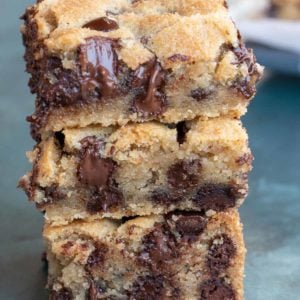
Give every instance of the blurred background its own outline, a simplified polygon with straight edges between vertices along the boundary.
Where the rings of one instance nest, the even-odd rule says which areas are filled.
[[[258,61],[267,67],[265,76],[258,89],[258,93],[243,120],[249,132],[251,146],[255,156],[254,167],[250,177],[250,194],[241,211],[248,251],[245,282],[246,300],[269,300],[300,299],[300,136],[300,0],[281,0],[267,1],[230,0],[231,13],[247,42],[255,50]],[[43,248],[41,239],[42,217],[26,199],[25,195],[16,188],[18,178],[31,168],[25,156],[25,151],[30,150],[33,145],[25,119],[33,110],[34,97],[30,94],[27,85],[28,76],[24,73],[23,50],[19,28],[21,23],[18,19],[32,0],[0,0],[0,173],[0,272],[0,300],[20,299],[25,300],[48,299],[44,290],[45,278],[45,271],[40,259]]]

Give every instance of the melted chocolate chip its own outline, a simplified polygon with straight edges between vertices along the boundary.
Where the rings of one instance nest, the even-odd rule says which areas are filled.
[[[205,99],[212,94],[212,90],[206,90],[201,88],[197,88],[197,89],[191,91],[191,97],[196,100],[199,101],[201,101]]]
[[[209,270],[213,276],[217,275],[224,271],[230,266],[230,262],[233,257],[235,256],[236,252],[236,248],[232,241],[226,234],[222,234],[222,235],[215,236],[210,242],[209,250],[208,255],[207,262],[207,266]]]
[[[158,276],[152,275],[147,275],[143,277],[142,276],[138,277],[136,281],[133,284],[131,289],[127,294],[129,299],[132,300],[158,300],[163,299],[164,293],[164,280],[163,276],[159,275]]]
[[[171,56],[167,59],[173,62],[175,62],[179,61],[184,62],[189,60],[189,57],[185,55],[179,54],[175,54]]]
[[[192,161],[181,160],[175,164],[170,167],[167,173],[168,183],[172,188],[177,189],[187,189],[194,186],[198,184],[199,177],[201,170],[201,164],[199,160],[190,160]]]
[[[96,137],[87,137],[81,141],[82,147],[82,151],[80,156],[80,160],[78,168],[78,176],[80,181],[88,186],[92,186],[100,188],[107,187],[114,171],[116,166],[112,159],[101,157],[100,151],[103,146],[103,141],[95,138]]]
[[[166,75],[160,64],[156,59],[152,59],[135,70],[132,76],[131,85],[135,92],[136,96],[133,102],[133,110],[146,116],[151,115],[158,115],[164,112],[166,104],[166,97],[163,89],[165,85],[165,79]]]
[[[117,70],[118,60],[116,52],[115,53],[116,42],[108,38],[96,37],[92,37],[87,39],[86,38],[86,43],[80,46],[78,52],[79,61],[83,78],[81,87],[82,89],[83,98],[90,100],[96,99],[100,97],[109,98],[115,95],[117,91]]]
[[[96,248],[89,256],[86,263],[87,268],[92,268],[95,266],[101,266],[104,262],[106,253],[108,252],[108,249],[106,245],[102,244],[98,244],[97,243]]]
[[[111,187],[102,189],[96,189],[89,198],[86,205],[86,208],[89,213],[94,214],[100,212],[106,212],[119,206],[123,204],[123,195],[121,191],[120,191],[116,188],[112,186]]]
[[[88,212],[93,214],[98,212],[107,211],[120,205],[123,203],[123,197],[122,192],[118,190],[116,182],[112,179],[116,166],[114,161],[108,158],[102,158],[100,152],[103,145],[103,141],[91,136],[84,138],[81,142],[82,146],[82,150],[80,154],[80,159],[77,173],[80,182],[90,187],[90,194],[87,201],[86,208]]]
[[[66,288],[62,288],[62,289],[58,291],[52,290],[50,294],[50,300],[72,300],[73,298],[72,291],[70,289]]]
[[[200,300],[234,300],[236,299],[234,291],[231,286],[224,281],[224,280],[218,278],[215,278],[208,280],[201,285],[200,288]]]
[[[188,129],[187,123],[184,121],[182,122],[177,123],[176,127],[177,131],[177,141],[179,144],[183,144],[184,143],[186,139],[186,135],[187,133],[190,129],[189,127]]]
[[[197,206],[205,211],[209,210],[213,210],[217,212],[222,211],[235,206],[236,202],[237,195],[234,189],[227,185],[223,185],[207,184],[200,188],[197,193],[192,200]]]
[[[102,31],[107,32],[118,29],[119,27],[117,22],[113,20],[106,17],[102,17],[91,21],[83,26],[84,28],[88,28],[92,30]]]
[[[181,236],[183,238],[189,241],[193,241],[198,236],[202,234],[206,226],[207,222],[206,218],[197,213],[191,212],[177,212],[170,214],[167,218],[167,222],[168,224],[172,229],[177,231]]]
[[[166,191],[162,190],[154,190],[152,193],[151,197],[151,201],[152,201],[157,204],[165,206],[169,206],[170,205],[178,202],[181,201],[181,197],[173,195],[172,195]]]
[[[106,290],[106,288],[103,282],[99,281],[97,281],[91,280],[91,282],[88,290],[87,299],[90,300],[95,300],[99,299],[98,296],[104,294]]]
[[[175,238],[165,225],[157,225],[155,229],[145,236],[142,241],[143,246],[143,250],[138,254],[138,260],[141,264],[149,266],[154,272],[161,271],[167,271],[169,265],[174,263],[178,255],[177,250]]]

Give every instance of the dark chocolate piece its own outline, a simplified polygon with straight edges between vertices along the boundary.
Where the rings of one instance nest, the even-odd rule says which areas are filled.
[[[91,188],[86,206],[88,213],[95,213],[108,210],[117,207],[123,203],[123,197],[122,192],[118,190],[116,182],[113,179],[113,174],[116,168],[116,163],[112,160],[108,158],[101,158],[101,149],[104,145],[102,140],[92,136],[84,138],[81,142],[82,146],[78,168],[78,175],[79,181]]]
[[[213,279],[208,280],[201,285],[200,288],[200,300],[235,300],[236,298],[234,291],[230,285],[226,283],[223,279],[215,278],[211,278]]]
[[[210,272],[213,276],[215,276],[221,273],[227,269],[230,265],[231,259],[233,259],[236,253],[236,248],[232,241],[226,234],[222,234],[222,235],[215,236],[210,242],[208,255],[207,262],[207,266]]]
[[[66,195],[61,191],[59,189],[56,185],[54,185],[47,187],[43,188],[45,196],[45,201],[44,199],[43,204],[50,203],[51,203],[64,199],[64,198]]]
[[[188,212],[175,212],[167,216],[167,222],[171,229],[175,230],[180,234],[182,238],[188,241],[192,241],[196,239],[198,236],[202,234],[205,228],[207,223],[207,219],[199,214],[200,213]]]
[[[103,147],[103,141],[98,139],[98,140],[94,137],[87,137],[81,141],[82,145],[82,151],[80,156],[80,160],[78,170],[78,176],[80,181],[88,186],[92,186],[101,188],[109,186],[109,182],[116,166],[112,159],[106,158],[102,158],[100,152]]]
[[[205,211],[209,210],[213,210],[217,212],[223,211],[227,209],[235,206],[236,202],[237,195],[235,191],[232,187],[225,185],[219,184],[221,185],[213,184],[206,184],[198,190],[196,195],[191,199],[197,206]]]
[[[177,250],[175,238],[171,232],[168,229],[166,225],[162,224],[163,225],[157,225],[154,230],[153,230],[143,238],[142,242],[143,246],[143,250],[138,254],[138,260],[141,264],[149,266],[153,272],[164,272],[168,270],[168,266],[172,263],[173,265],[177,257]]]
[[[172,188],[182,190],[190,188],[196,185],[197,185],[201,171],[201,165],[200,160],[197,159],[193,160],[182,160],[176,163],[170,167],[167,173],[168,183]]]
[[[156,59],[153,59],[138,67],[134,72],[132,76],[131,85],[136,95],[133,104],[133,110],[146,116],[153,115],[158,115],[164,112],[166,104],[166,97],[164,91],[166,76],[165,72],[162,68],[160,64]]]
[[[191,91],[191,97],[196,100],[199,101],[201,101],[207,98],[212,94],[212,90],[207,90],[200,88],[198,88]]]
[[[88,28],[92,30],[102,31],[107,32],[118,29],[119,27],[117,22],[113,20],[106,17],[103,17],[96,19],[89,22],[82,27],[84,28]]]
[[[152,193],[150,200],[159,205],[168,206],[172,204],[174,204],[180,201],[181,201],[181,197],[174,194],[172,196],[169,192],[162,190],[154,190]]]
[[[86,263],[87,268],[92,268],[95,266],[101,266],[104,262],[106,253],[108,252],[108,249],[106,245],[97,243],[96,248],[89,256]]]
[[[253,53],[253,49],[247,49],[243,43],[241,42],[239,47],[233,48],[232,50],[235,55],[237,59],[237,60],[236,64],[241,65],[239,64],[246,63],[248,70],[249,75],[245,78],[239,79],[237,79],[233,82],[232,87],[233,88],[243,95],[246,99],[249,99],[253,97],[256,92],[256,88],[255,83],[260,79],[261,75],[258,71],[257,68],[256,63],[256,59]]]
[[[72,300],[73,298],[72,291],[70,289],[66,288],[62,288],[62,289],[58,291],[52,290],[50,294],[50,300]]]
[[[117,91],[117,72],[118,60],[116,52],[115,53],[116,42],[108,38],[96,37],[86,38],[86,43],[80,46],[78,52],[79,61],[83,79],[81,83],[82,93],[83,97],[91,101],[100,97],[109,98],[115,95]]]
[[[133,284],[131,290],[127,293],[129,300],[146,300],[144,299],[151,300],[162,300],[164,295],[164,280],[163,276],[159,275],[147,275],[143,277],[142,276],[138,277],[136,281]]]
[[[100,212],[105,212],[115,208],[122,205],[124,200],[122,192],[120,191],[116,188],[112,186],[111,187],[102,189],[96,189],[90,196],[87,202],[86,207],[87,211],[92,214]]]

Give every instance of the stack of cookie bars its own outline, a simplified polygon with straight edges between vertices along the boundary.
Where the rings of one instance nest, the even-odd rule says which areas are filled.
[[[186,299],[243,300],[244,248],[242,228],[237,210],[247,195],[248,185],[247,175],[251,168],[252,159],[246,132],[239,119],[246,111],[247,106],[255,93],[255,86],[262,72],[251,50],[245,48],[239,33],[230,17],[225,0],[43,0],[26,10],[22,30],[26,52],[27,71],[31,74],[30,87],[36,98],[35,113],[27,119],[31,124],[31,133],[37,144],[28,156],[33,165],[32,171],[21,178],[20,185],[35,204],[45,215],[44,237],[49,265],[48,287],[50,291],[50,299]]]

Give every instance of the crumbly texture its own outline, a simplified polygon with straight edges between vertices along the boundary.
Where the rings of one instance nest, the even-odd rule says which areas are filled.
[[[146,299],[233,300],[243,300],[243,279],[245,250],[242,233],[242,228],[237,211],[231,210],[208,218],[196,213],[187,214],[179,211],[163,216],[159,215],[146,217],[140,217],[119,222],[106,219],[95,222],[75,222],[66,226],[54,227],[46,225],[44,229],[44,237],[47,249],[47,257],[49,264],[48,288],[50,289],[50,299],[71,299],[78,300],[91,299],[123,299],[142,300]]]
[[[296,20],[300,20],[300,1],[298,0],[273,0],[272,3],[272,14],[273,14],[278,17],[284,19]]]
[[[99,124],[103,126],[120,125],[133,121],[159,120],[163,122],[174,123],[185,120],[190,120],[198,116],[207,117],[216,117],[222,115],[239,117],[245,113],[247,105],[255,93],[255,85],[262,72],[262,68],[257,64],[251,50],[246,49],[237,30],[228,13],[226,2],[222,0],[159,0],[153,1],[105,0],[44,0],[29,8],[24,15],[23,37],[26,48],[25,59],[27,63],[27,70],[31,75],[30,85],[32,92],[37,94],[35,114],[28,118],[32,125],[32,134],[36,139],[40,139],[40,135],[48,131],[58,131],[64,128],[78,126],[82,127],[92,124]]]
[[[248,146],[248,136],[238,120],[217,118],[208,120],[198,120],[172,125],[150,122],[142,124],[129,124],[123,127],[105,127],[93,126],[82,129],[67,129],[50,136],[41,142],[29,156],[33,164],[33,170],[20,180],[20,185],[41,210],[45,211],[46,221],[55,224],[63,224],[76,219],[96,219],[106,217],[121,218],[125,216],[145,215],[166,213],[175,209],[204,211],[209,215],[241,204],[247,194],[248,186],[248,173],[251,168],[252,156]]]

